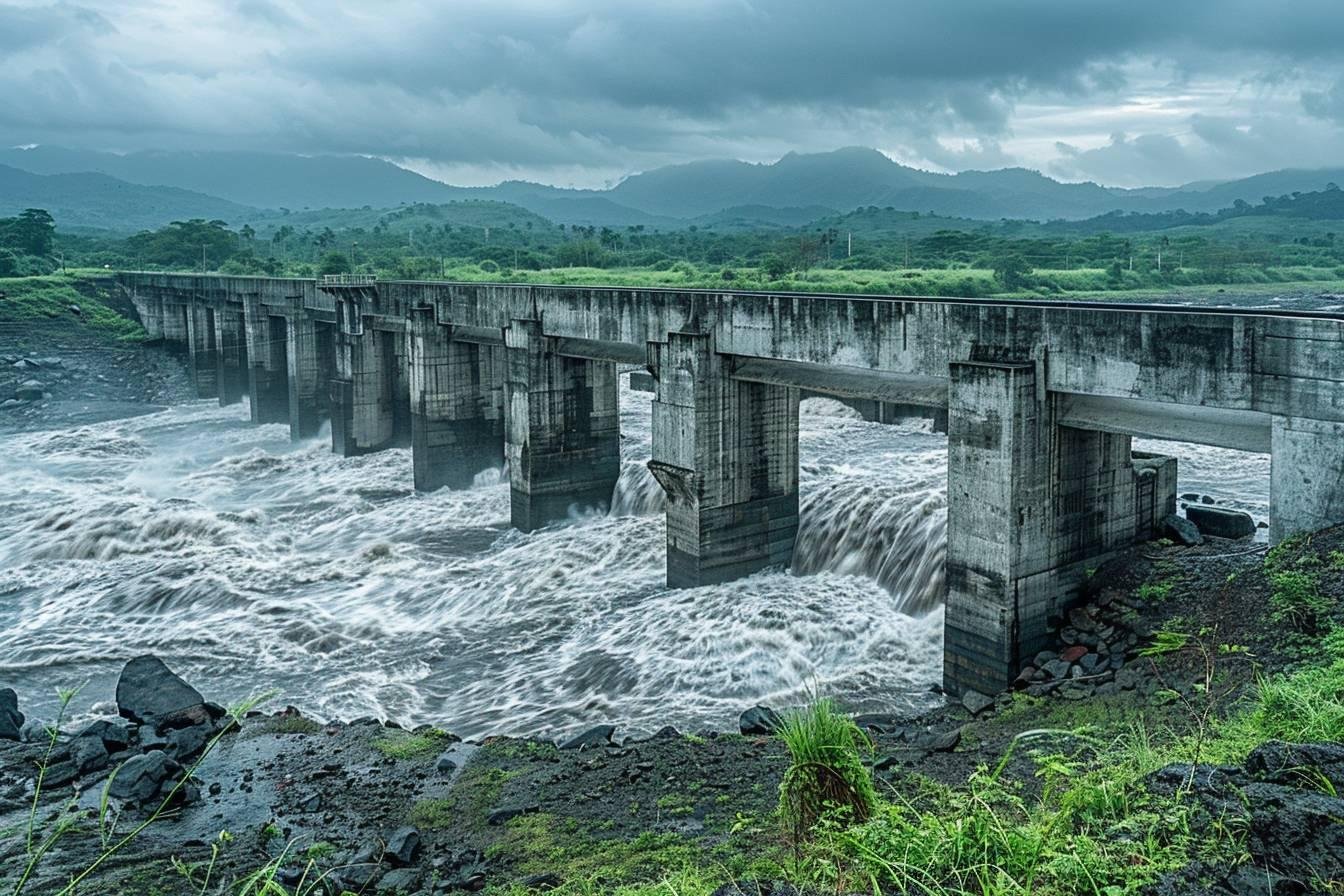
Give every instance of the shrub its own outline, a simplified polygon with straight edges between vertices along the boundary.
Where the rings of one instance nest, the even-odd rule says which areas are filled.
[[[839,711],[829,698],[818,698],[802,710],[785,714],[780,732],[792,759],[780,785],[780,815],[796,844],[806,839],[821,817],[832,814],[845,815],[850,822],[864,822],[870,817],[878,801],[871,775],[861,756],[871,749],[871,743],[850,717]]]
[[[1330,609],[1330,601],[1320,593],[1315,576],[1301,571],[1284,571],[1273,573],[1270,578],[1272,591],[1270,600],[1273,618],[1277,621],[1287,623],[1303,633],[1312,634],[1318,633],[1322,628]]]

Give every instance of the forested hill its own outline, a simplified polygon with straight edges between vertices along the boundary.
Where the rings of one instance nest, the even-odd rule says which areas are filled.
[[[28,208],[46,209],[64,228],[93,228],[126,231],[157,227],[175,218],[219,219],[234,222],[256,214],[256,210],[233,202],[175,187],[147,186],[129,183],[103,174],[82,173],[39,175],[0,164],[0,217],[16,214]]]
[[[209,196],[231,203],[270,211],[368,207],[373,209],[474,200],[506,201],[557,223],[671,229],[695,223],[799,225],[803,208],[812,218],[872,206],[980,220],[1081,220],[1108,214],[1211,213],[1240,201],[1255,205],[1264,197],[1322,190],[1328,182],[1344,183],[1344,169],[1276,171],[1226,183],[1200,183],[1178,188],[1116,189],[1089,183],[1063,183],[1024,168],[940,174],[900,165],[874,149],[852,148],[817,154],[790,154],[770,165],[731,161],[705,161],[662,168],[631,176],[609,190],[575,190],[519,181],[479,188],[452,187],[383,160],[356,156],[309,156],[240,152],[146,152],[123,155],[39,147],[0,150],[0,163],[41,175],[96,172],[142,187],[172,187]],[[202,216],[236,220],[240,215],[188,207],[185,203],[154,222]],[[65,209],[62,220],[99,215],[74,203],[31,197],[28,204]],[[172,196],[159,194],[160,206],[166,208]]]

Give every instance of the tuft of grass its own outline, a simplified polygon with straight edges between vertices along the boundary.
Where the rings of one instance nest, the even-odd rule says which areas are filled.
[[[818,698],[802,709],[784,714],[779,734],[792,758],[780,784],[779,813],[795,845],[807,839],[818,822],[825,816],[842,816],[848,822],[862,823],[871,816],[878,802],[870,770],[863,761],[863,755],[871,751],[871,743],[866,734],[828,698]]]

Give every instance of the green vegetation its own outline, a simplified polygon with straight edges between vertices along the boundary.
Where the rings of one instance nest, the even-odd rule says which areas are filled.
[[[840,815],[857,822],[865,821],[872,813],[877,801],[871,775],[862,760],[862,753],[871,749],[869,740],[848,715],[841,712],[829,698],[817,698],[805,709],[785,714],[779,735],[789,750],[791,762],[780,785],[779,815],[795,841],[802,840],[823,816]]]
[[[98,288],[87,286],[78,276],[53,275],[49,276],[0,279],[0,324],[54,320],[79,321],[90,330],[118,340],[131,341],[143,339],[146,334],[140,325],[112,308],[104,299]],[[80,308],[77,316],[70,310],[72,305]]]
[[[1344,240],[1337,231],[1344,216],[1344,190],[1267,197],[1261,205],[1238,204],[1213,214],[1105,215],[1085,221],[984,221],[870,206],[795,227],[726,219],[668,227],[557,224],[513,204],[475,200],[407,206],[289,213],[232,229],[222,220],[190,219],[132,236],[54,233],[40,209],[0,224],[0,250],[27,261],[9,263],[0,255],[0,272],[49,273],[57,267],[56,255],[77,265],[123,269],[205,270],[223,273],[306,277],[354,272],[384,278],[557,283],[972,297],[1151,294],[1299,283],[1325,290],[1344,288]]]
[[[373,741],[373,746],[385,755],[397,759],[416,759],[434,755],[442,751],[451,741],[451,735],[441,730],[432,729],[419,732],[409,732],[398,730],[391,730]]]
[[[1288,624],[1298,631],[1308,634],[1318,633],[1323,627],[1332,604],[1319,590],[1316,575],[1303,571],[1283,571],[1271,574],[1272,593],[1270,601],[1274,620]]]

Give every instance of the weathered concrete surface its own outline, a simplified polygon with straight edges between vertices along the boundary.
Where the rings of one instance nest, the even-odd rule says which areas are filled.
[[[735,579],[769,566],[789,564],[798,528],[798,389],[733,379],[730,360],[714,351],[710,334],[671,333],[666,344],[652,344],[650,365],[657,385],[652,418],[652,458],[649,467],[667,494],[667,582],[672,587],[692,587]]]
[[[512,525],[527,532],[585,510],[607,509],[620,470],[616,363],[561,355],[554,340],[544,336],[541,321],[520,318],[512,322],[506,333],[507,371],[506,393],[507,415],[505,451],[510,470]]]
[[[310,425],[300,406],[323,339],[288,339],[302,315],[337,323],[332,388],[333,448],[347,454],[413,442],[418,484],[426,489],[461,480],[451,457],[484,459],[494,438],[485,425],[499,395],[497,347],[506,345],[507,440],[515,525],[528,530],[608,502],[619,469],[615,363],[646,364],[656,381],[653,470],[669,494],[669,582],[688,585],[728,578],[789,559],[797,512],[797,402],[800,389],[854,400],[946,410],[949,434],[948,687],[997,689],[1071,599],[1083,569],[1118,548],[1146,536],[1174,506],[1174,463],[1130,456],[1129,438],[1137,434],[1273,453],[1272,538],[1344,521],[1344,320],[1332,315],[1032,301],[1012,302],[580,287],[400,282],[316,285],[313,281],[123,273],[151,333],[186,344],[186,307],[244,308],[254,420],[288,419],[298,435]],[[278,319],[281,349],[266,336]]]
[[[477,472],[502,465],[504,452],[504,384],[506,376],[503,348],[453,339],[452,328],[436,322],[433,308],[425,306],[411,311],[408,335],[414,475],[416,489],[427,491],[442,487],[469,488]]]

